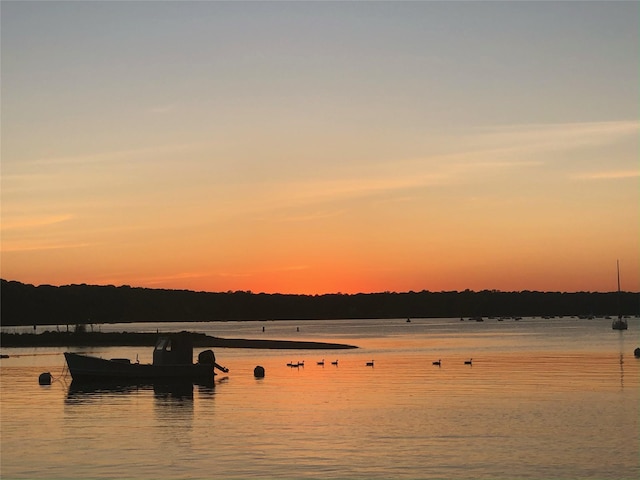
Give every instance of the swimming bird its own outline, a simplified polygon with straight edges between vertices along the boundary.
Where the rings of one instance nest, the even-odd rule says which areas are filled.
[[[465,366],[466,365],[472,365],[472,358],[468,359],[470,360],[464,361]]]
[[[374,360],[371,361],[366,363],[366,366],[370,366],[373,367],[374,365]]]
[[[337,366],[338,364],[338,360],[334,360],[336,361],[332,361],[331,364]]]
[[[436,366],[441,366],[441,359],[440,359],[437,361],[432,362],[433,365]]]
[[[324,359],[321,359],[323,360],[317,362],[317,365],[322,366],[324,366]]]

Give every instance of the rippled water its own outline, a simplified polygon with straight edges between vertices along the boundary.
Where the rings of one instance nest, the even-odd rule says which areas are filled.
[[[195,330],[226,337],[324,340],[355,344],[360,349],[344,351],[303,351],[216,349],[217,362],[230,368],[229,374],[217,376],[214,388],[192,385],[178,389],[159,386],[134,386],[116,389],[96,387],[78,389],[63,378],[46,387],[38,386],[38,374],[49,369],[56,378],[63,373],[62,349],[3,349],[13,356],[1,362],[1,446],[0,473],[2,478],[343,478],[552,479],[631,479],[640,476],[638,426],[640,391],[640,360],[632,356],[638,343],[639,319],[631,319],[628,332],[611,331],[609,321],[568,319],[468,322],[451,319],[375,320],[128,325],[102,326],[101,330]],[[140,358],[141,363],[151,361],[151,349],[121,347],[104,349],[75,349],[101,356]],[[252,369],[258,364],[265,367],[267,377],[255,380]],[[305,367],[291,368],[285,364],[305,360]],[[431,365],[442,358],[442,367]],[[324,367],[315,363],[324,358]]]

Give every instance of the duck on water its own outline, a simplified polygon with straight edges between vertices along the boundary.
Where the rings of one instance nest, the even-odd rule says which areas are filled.
[[[186,332],[159,337],[154,349],[152,364],[132,363],[129,359],[121,358],[106,359],[69,352],[64,353],[69,371],[74,381],[93,381],[125,379],[129,380],[190,379],[196,380],[201,379],[206,380],[211,379],[215,376],[214,368],[226,373],[228,369],[218,364],[213,350],[206,350],[199,353],[197,363],[193,363],[193,344],[190,335]]]

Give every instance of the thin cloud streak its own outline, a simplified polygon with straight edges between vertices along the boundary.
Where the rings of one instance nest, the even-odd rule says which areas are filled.
[[[45,244],[13,244],[13,242],[9,242],[3,241],[2,248],[2,253],[28,252],[73,249],[86,248],[92,246],[92,243],[67,243]]]
[[[2,229],[5,231],[38,228],[57,224],[69,221],[75,218],[75,216],[70,214],[59,214],[61,215],[39,216],[21,218],[10,220],[12,219],[7,220],[5,216],[2,222]]]
[[[640,177],[640,171],[603,171],[601,172],[585,173],[576,175],[574,178],[581,180],[590,180],[594,181],[601,180],[625,180]]]
[[[158,162],[158,155],[165,155],[175,153],[183,153],[206,146],[205,142],[195,142],[193,143],[186,143],[158,145],[119,150],[113,150],[65,156],[43,157],[22,160],[15,165],[19,167],[34,166],[38,167],[47,166],[54,166],[104,164],[112,165],[124,162],[131,162],[138,163],[142,161]],[[18,174],[11,174],[11,173],[5,176],[13,176]]]
[[[549,124],[537,124],[510,126],[497,126],[480,130],[476,135],[472,135],[471,139],[482,145],[492,146],[501,149],[516,149],[530,151],[569,149],[606,145],[628,136],[637,135],[640,131],[640,121],[612,121],[610,122],[584,122]]]
[[[640,133],[640,122],[621,121],[615,122],[577,123],[496,127],[487,133],[473,134],[461,138],[457,143],[469,146],[461,151],[425,157],[421,159],[403,160],[388,163],[383,170],[361,180],[339,180],[323,182],[314,186],[313,182],[301,188],[310,196],[316,196],[315,190],[319,190],[323,195],[356,196],[377,192],[399,190],[435,185],[445,185],[482,170],[491,170],[540,167],[545,165],[544,160],[516,160],[520,158],[528,158],[529,154],[555,148],[572,149],[588,146],[606,145],[623,137]],[[399,175],[393,171],[409,172],[404,175]]]

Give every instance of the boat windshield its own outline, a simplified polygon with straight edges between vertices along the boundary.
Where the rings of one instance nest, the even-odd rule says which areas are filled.
[[[159,339],[155,347],[156,350],[160,350],[171,351],[171,340],[168,338],[163,338]]]

